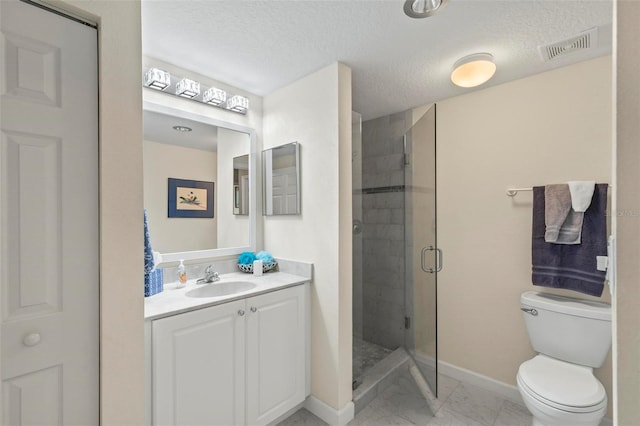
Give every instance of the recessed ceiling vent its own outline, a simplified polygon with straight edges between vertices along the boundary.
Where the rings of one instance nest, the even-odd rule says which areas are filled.
[[[542,57],[545,62],[552,60],[558,57],[565,56],[572,53],[580,51],[585,51],[597,47],[598,43],[598,32],[597,26],[576,36],[544,46],[538,46]]]

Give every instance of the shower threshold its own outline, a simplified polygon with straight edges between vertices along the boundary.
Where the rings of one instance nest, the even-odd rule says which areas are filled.
[[[392,384],[399,376],[408,371],[412,376],[422,395],[427,402],[432,413],[435,413],[433,404],[436,399],[419,369],[414,361],[404,347],[400,347],[391,353],[369,370],[361,377],[355,380],[359,384],[353,391],[354,410],[356,414],[364,408],[374,399]]]

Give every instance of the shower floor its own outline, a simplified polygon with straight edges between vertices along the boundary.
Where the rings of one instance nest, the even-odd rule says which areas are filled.
[[[353,379],[356,380],[360,378],[364,373],[392,352],[391,350],[370,342],[365,341],[353,335]]]

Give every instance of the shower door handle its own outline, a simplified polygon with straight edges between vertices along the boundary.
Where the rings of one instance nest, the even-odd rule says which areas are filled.
[[[443,266],[443,254],[441,249],[431,246],[423,247],[421,253],[421,267],[424,272],[431,273],[436,273],[441,271]],[[436,268],[427,268],[426,265],[425,255],[427,251],[436,251],[437,255],[437,263]]]

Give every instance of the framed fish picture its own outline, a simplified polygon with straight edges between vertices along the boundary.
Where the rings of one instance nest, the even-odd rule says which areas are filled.
[[[168,178],[168,217],[189,218],[214,218],[214,182],[201,181],[172,178]]]

